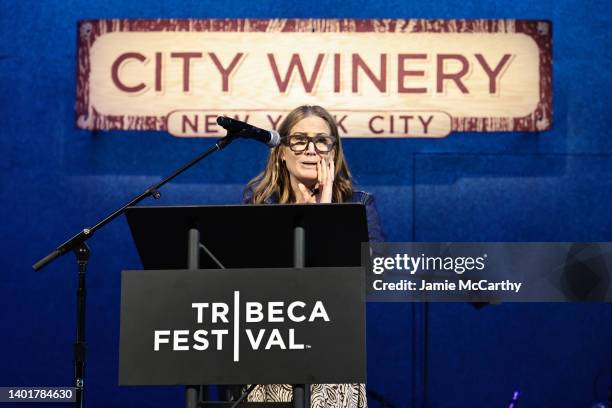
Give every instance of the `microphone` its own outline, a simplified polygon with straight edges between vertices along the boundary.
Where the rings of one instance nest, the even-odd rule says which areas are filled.
[[[280,145],[280,136],[278,132],[273,130],[269,131],[256,127],[244,122],[224,116],[219,116],[217,119],[217,123],[222,127],[228,131],[228,133],[233,133],[235,136],[252,139],[265,143],[270,147],[274,147]]]

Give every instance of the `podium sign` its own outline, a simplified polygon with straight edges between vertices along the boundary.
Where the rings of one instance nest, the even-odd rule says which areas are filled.
[[[365,383],[365,325],[363,268],[294,268],[123,271],[122,284],[119,383],[123,385],[240,384],[311,383]]]

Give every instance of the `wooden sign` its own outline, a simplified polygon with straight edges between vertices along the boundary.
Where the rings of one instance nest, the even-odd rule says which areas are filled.
[[[228,115],[263,128],[274,129],[289,111],[302,104],[321,105],[334,115],[342,135],[352,137],[443,137],[454,131],[542,131],[550,128],[552,120],[551,35],[552,29],[550,21],[514,20],[375,20],[255,19],[124,20],[83,20],[79,23],[76,120],[78,127],[85,129],[153,130],[166,131],[179,137],[220,136],[225,132],[214,122],[217,115]]]

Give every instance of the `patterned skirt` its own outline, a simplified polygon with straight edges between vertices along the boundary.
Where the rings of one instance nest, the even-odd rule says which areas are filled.
[[[367,404],[366,393],[364,384],[311,384],[311,408],[367,408]],[[292,400],[292,386],[287,384],[276,384],[272,385],[257,385],[248,397],[248,401],[257,402],[288,402]]]

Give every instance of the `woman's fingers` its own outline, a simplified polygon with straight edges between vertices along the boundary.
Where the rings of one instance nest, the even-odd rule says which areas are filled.
[[[322,178],[321,182],[323,186],[326,186],[327,185],[328,173],[328,168],[327,161],[323,158],[319,161],[321,168]]]
[[[315,199],[310,191],[304,184],[300,183],[298,183],[298,187],[302,196],[302,201],[306,203],[310,203],[315,202]]]
[[[325,183],[323,184],[319,203],[331,203],[333,194],[333,175],[330,171],[329,163],[327,159],[322,160],[322,164]]]
[[[302,196],[302,201],[308,201],[307,193],[306,188],[302,183],[298,183],[298,187]]]
[[[316,165],[317,173],[317,183],[314,188],[315,194],[302,183],[297,183],[302,197],[302,201],[309,203],[331,203],[333,196],[333,185],[335,174],[335,166],[332,160],[323,157]]]
[[[329,178],[330,180],[330,184],[334,185],[333,184],[335,177],[335,165],[334,161],[330,159],[330,165],[329,170],[330,168],[329,174],[330,174]]]

